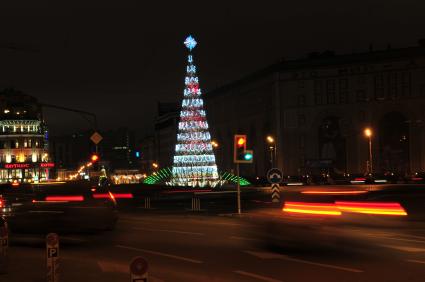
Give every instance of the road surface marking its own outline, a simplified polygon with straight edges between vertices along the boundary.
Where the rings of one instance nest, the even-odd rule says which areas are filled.
[[[425,252],[425,249],[423,248],[418,248],[405,246],[389,245],[381,245],[381,246],[394,249],[411,253]]]
[[[420,243],[425,243],[425,239],[424,237],[408,235],[397,234],[383,233],[364,233],[364,235],[369,235],[377,238],[381,238],[385,239],[402,241]],[[399,236],[408,237],[406,238],[400,238]],[[416,238],[414,239],[406,239],[410,237],[411,238]],[[417,240],[419,239],[424,239],[422,240]]]
[[[408,242],[412,242],[425,244],[425,241],[420,240],[408,239],[401,238],[389,237],[382,237],[384,238],[392,240],[404,241]]]
[[[244,251],[247,253],[262,259],[280,259],[288,261],[295,262],[312,265],[317,266],[334,269],[345,271],[358,273],[362,273],[364,271],[358,269],[343,267],[335,265],[319,263],[316,262],[299,259],[294,258],[284,255],[277,254],[268,252],[264,252]]]
[[[174,255],[160,252],[144,249],[127,246],[121,245],[117,245],[114,247],[125,249],[137,251],[155,255],[171,258],[184,261],[198,264],[202,264],[203,262],[199,260]]]
[[[125,273],[129,273],[129,266],[124,264],[120,264],[112,262],[106,261],[97,261],[97,263],[102,272],[112,272]]]
[[[263,276],[256,274],[239,270],[236,270],[232,272],[245,276],[247,276],[253,278],[255,278],[262,281],[273,282],[283,282],[280,280],[274,279],[269,277]]]
[[[69,241],[82,242],[86,242],[87,240],[85,239],[73,237],[65,236],[60,236],[61,241],[62,240]]]
[[[409,262],[423,264],[425,264],[425,261],[415,260],[406,260]]]
[[[120,221],[131,222],[136,221],[149,224],[155,223],[153,224],[164,223],[176,223],[180,224],[181,222],[181,218],[177,218],[174,220],[166,219],[162,219],[152,220],[144,218],[128,217],[124,217],[120,218]],[[216,225],[237,226],[248,226],[245,224],[240,223],[224,222],[212,222],[204,220],[198,220],[191,218],[189,218],[185,217],[186,222],[189,223],[198,223],[208,225]]]
[[[370,233],[372,232],[367,233],[363,233],[362,230],[354,229],[352,231],[361,232],[364,234],[362,235],[371,235],[375,237],[393,238],[404,239],[399,237],[402,237],[409,238],[421,240],[424,242],[425,242],[425,237],[421,236],[407,234],[401,233],[394,233],[384,232],[380,232]]]
[[[258,241],[258,239],[252,238],[243,237],[235,236],[231,236],[228,238],[232,239],[241,240]]]
[[[129,274],[129,265],[127,264],[117,263],[109,261],[97,261],[97,263],[102,272],[107,273],[122,273]],[[151,275],[149,275],[149,281],[154,282],[164,282],[164,280],[162,280]]]
[[[425,237],[421,236],[406,234],[402,236],[414,238],[418,239],[425,240]]]
[[[132,229],[137,230],[147,231],[156,232],[161,232],[174,233],[188,235],[193,235],[202,236],[206,235],[204,233],[192,232],[183,231],[171,230],[162,229],[158,229],[140,228],[136,227]]]

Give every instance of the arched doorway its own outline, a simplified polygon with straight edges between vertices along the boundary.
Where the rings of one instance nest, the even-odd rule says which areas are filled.
[[[335,116],[329,116],[324,118],[319,126],[319,155],[321,160],[332,160],[333,173],[341,174],[346,172],[346,145],[345,138],[342,136],[340,128],[340,118]]]
[[[395,172],[403,174],[410,172],[409,157],[409,125],[404,115],[398,112],[390,112],[383,117],[380,122],[379,125],[379,166],[382,172]]]

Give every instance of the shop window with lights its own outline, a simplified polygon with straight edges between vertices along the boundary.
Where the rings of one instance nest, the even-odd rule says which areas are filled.
[[[16,149],[19,148],[19,142],[16,140],[12,140],[11,143],[11,147],[12,149]]]

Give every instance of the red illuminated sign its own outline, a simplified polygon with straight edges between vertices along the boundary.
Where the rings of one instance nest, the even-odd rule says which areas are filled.
[[[47,163],[20,163],[8,164],[4,164],[4,168],[7,169],[26,169],[35,167],[46,168],[51,168],[55,167],[55,164],[51,162]]]
[[[55,164],[53,163],[40,163],[40,167],[45,168],[51,168],[55,167]]]
[[[6,164],[5,163],[4,168],[9,169],[15,169],[30,168],[30,164],[20,163],[18,164]]]

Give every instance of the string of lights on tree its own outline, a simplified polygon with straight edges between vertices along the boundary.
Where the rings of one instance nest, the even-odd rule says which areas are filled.
[[[204,107],[204,103],[201,96],[202,92],[199,86],[199,80],[196,74],[196,67],[194,63],[192,52],[197,43],[192,36],[188,36],[184,43],[189,50],[187,72],[183,94],[182,106],[180,114],[180,120],[178,126],[177,140],[171,173],[171,179],[169,184],[176,186],[183,186],[202,187],[206,186],[213,187],[219,183],[219,177],[215,160],[215,157],[211,143],[211,137]]]

